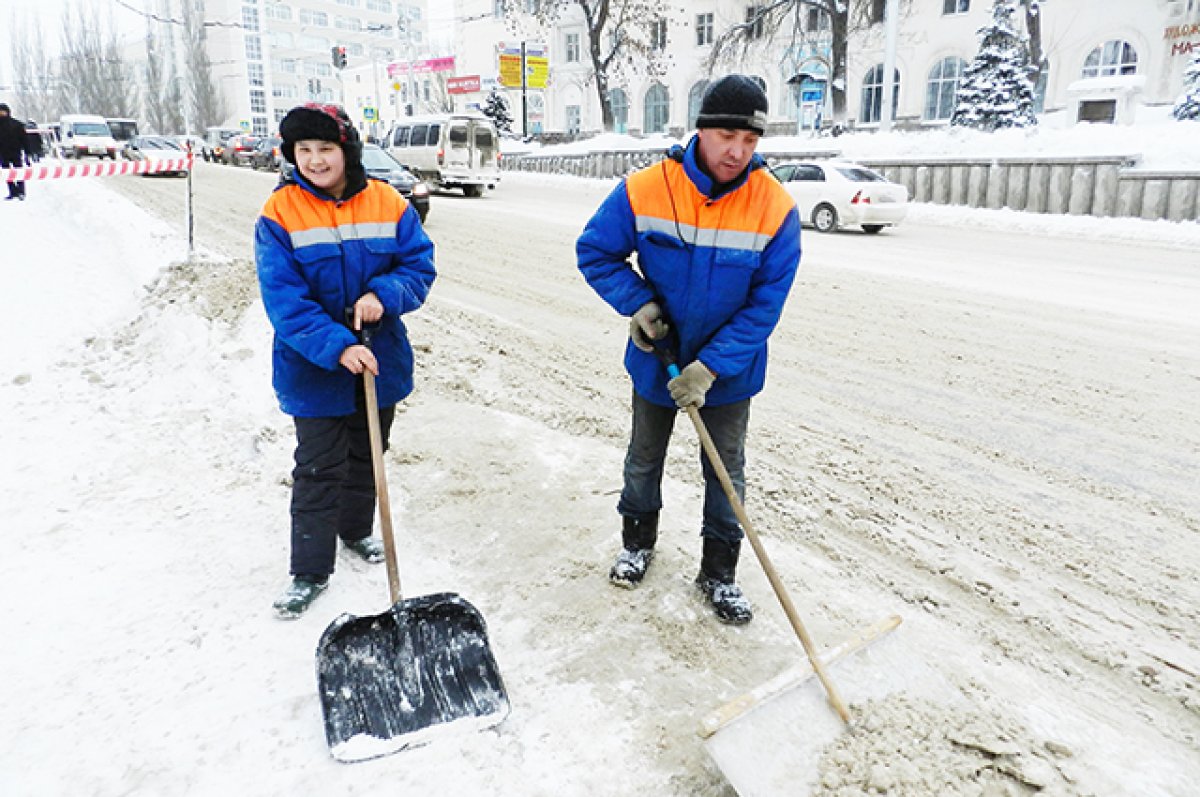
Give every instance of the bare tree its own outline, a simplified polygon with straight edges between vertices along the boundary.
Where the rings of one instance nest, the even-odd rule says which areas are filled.
[[[15,100],[21,115],[42,122],[55,118],[59,115],[58,80],[55,74],[53,59],[47,56],[41,26],[35,23],[30,25],[28,16],[20,16],[14,11],[11,15],[10,29],[13,47],[11,58]]]
[[[1048,63],[1044,50],[1042,40],[1040,0],[1023,0],[1025,11],[1025,18],[1031,70],[1030,77],[1033,84],[1037,88]]]
[[[564,16],[582,14],[587,36],[587,48],[591,69],[587,80],[594,85],[600,104],[604,131],[612,131],[614,123],[610,94],[611,86],[624,75],[644,72],[650,75],[664,75],[666,64],[664,59],[665,43],[660,34],[666,30],[667,4],[665,0],[538,0],[532,13],[524,11],[526,4],[518,0],[502,0],[504,13],[516,33],[523,22],[532,22],[543,30],[552,29]]]
[[[196,131],[203,131],[206,127],[221,125],[230,114],[229,102],[216,82],[207,49],[207,29],[210,25],[203,20],[204,0],[182,0],[182,16],[183,36],[187,44],[184,61],[187,78],[187,92],[191,110],[190,120]]]
[[[881,0],[764,0],[748,7],[745,21],[734,25],[719,35],[713,44],[707,63],[710,72],[725,64],[744,62],[753,50],[760,51],[783,44],[786,52],[798,52],[806,48],[813,51],[827,50],[828,54],[817,58],[827,68],[834,122],[845,123],[847,103],[847,62],[848,40],[851,32],[882,22],[885,2]]]
[[[134,106],[134,90],[129,68],[121,58],[119,40],[110,14],[106,30],[101,24],[98,12],[92,7],[85,9],[69,2],[62,11],[60,67],[63,81],[75,90],[71,93],[73,110],[111,116],[127,116],[132,114]]]
[[[166,80],[164,58],[160,45],[160,38],[155,30],[157,23],[147,20],[146,59],[142,89],[142,96],[146,122],[150,131],[161,133],[168,132],[168,114],[165,104],[165,84]]]

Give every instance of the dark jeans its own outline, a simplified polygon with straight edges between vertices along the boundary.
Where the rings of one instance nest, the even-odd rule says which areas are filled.
[[[340,417],[294,418],[297,437],[291,506],[292,527],[290,571],[292,575],[327,576],[333,572],[338,538],[350,542],[371,536],[375,507],[375,487],[364,401],[361,384],[356,395],[355,414]],[[383,449],[387,450],[390,430],[394,416],[394,406],[380,409]]]
[[[634,392],[632,432],[624,466],[624,486],[617,509],[622,516],[641,519],[659,512],[662,507],[661,484],[668,445],[675,421],[680,412],[677,408],[660,406],[647,401]],[[745,439],[749,416],[750,398],[732,404],[700,408],[700,414],[713,440],[740,499],[744,500]],[[740,541],[743,533],[721,484],[701,447],[700,455],[705,486],[702,535],[729,542]]]
[[[9,181],[7,184],[8,187],[9,197],[15,198],[25,195],[25,181]],[[20,167],[24,165],[22,159],[19,155],[15,160],[5,156],[0,156],[0,168]]]

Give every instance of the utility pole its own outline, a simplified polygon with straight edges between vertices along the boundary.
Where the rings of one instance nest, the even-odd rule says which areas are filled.
[[[522,39],[521,46],[521,58],[520,62],[521,76],[522,118],[522,138],[528,138],[528,118],[527,87],[526,42]]]
[[[880,132],[888,132],[892,129],[894,94],[895,90],[894,79],[896,58],[898,13],[898,0],[886,0],[884,15],[884,22],[886,34],[885,56],[883,66],[882,104],[879,125]]]

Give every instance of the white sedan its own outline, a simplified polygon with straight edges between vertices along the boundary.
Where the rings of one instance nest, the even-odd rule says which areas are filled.
[[[811,223],[819,232],[833,232],[845,226],[859,225],[867,234],[879,233],[884,227],[897,225],[906,216],[908,205],[908,192],[905,186],[888,181],[884,177],[862,165],[843,161],[807,161],[781,163],[770,170],[795,201],[802,223]]]
[[[177,142],[164,136],[142,135],[132,138],[126,151],[126,157],[132,160],[144,160],[156,163],[171,161],[177,161],[186,158],[186,152]],[[187,176],[187,169],[177,171],[149,173],[145,176],[161,175]]]

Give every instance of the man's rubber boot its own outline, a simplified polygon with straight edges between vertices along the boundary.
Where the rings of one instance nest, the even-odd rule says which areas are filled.
[[[751,605],[735,582],[735,577],[741,541],[732,543],[703,536],[703,550],[700,571],[696,579],[696,584],[712,606],[718,619],[724,623],[738,625],[748,623],[753,617]]]
[[[344,542],[345,546],[364,560],[369,563],[376,563],[383,562],[385,558],[385,549],[382,540],[375,537],[369,536],[359,540]]]
[[[328,579],[314,576],[295,576],[287,589],[273,604],[275,612],[280,619],[295,619],[301,616],[309,607],[312,603],[328,586]]]
[[[609,574],[610,581],[613,585],[628,589],[635,588],[642,580],[653,558],[653,549],[656,544],[659,518],[658,513],[641,520],[624,516],[622,536],[623,548]]]

